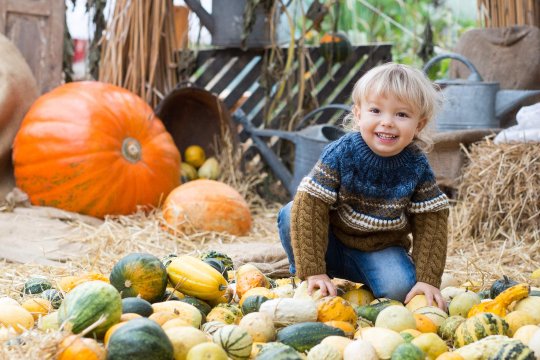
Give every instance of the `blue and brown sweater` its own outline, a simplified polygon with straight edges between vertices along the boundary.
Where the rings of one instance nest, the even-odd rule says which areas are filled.
[[[448,198],[438,187],[426,156],[416,145],[411,144],[400,153],[390,157],[381,157],[372,151],[358,132],[346,134],[338,140],[326,146],[319,160],[308,176],[303,179],[294,198],[291,216],[291,238],[297,274],[300,278],[326,273],[325,255],[328,242],[329,225],[339,240],[347,246],[364,251],[373,251],[397,245],[409,250],[412,245],[412,257],[416,267],[417,280],[439,287],[446,260],[448,209],[449,205]]]

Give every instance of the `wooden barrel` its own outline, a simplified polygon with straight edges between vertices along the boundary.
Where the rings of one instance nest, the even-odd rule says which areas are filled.
[[[182,155],[187,147],[191,145],[198,145],[202,147],[208,156],[215,155],[216,151],[214,147],[216,140],[223,142],[225,135],[235,148],[238,144],[237,127],[233,124],[230,113],[218,96],[202,88],[187,83],[181,85],[166,96],[158,105],[155,110],[156,115],[161,119],[174,140]]]

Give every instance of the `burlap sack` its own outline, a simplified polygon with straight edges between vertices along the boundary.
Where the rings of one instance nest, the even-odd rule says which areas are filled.
[[[0,33],[0,143],[0,196],[13,183],[12,178],[12,171],[10,163],[11,151],[12,142],[23,118],[31,105],[39,95],[36,81],[27,63],[15,45],[7,38]]]
[[[87,246],[77,241],[88,235],[77,223],[81,222],[96,227],[102,224],[102,220],[50,207],[38,207],[30,205],[26,194],[17,189],[15,189],[6,196],[6,200],[0,207],[0,260],[5,260],[16,263],[24,263],[48,265],[60,265],[66,261],[79,258],[87,252]]]

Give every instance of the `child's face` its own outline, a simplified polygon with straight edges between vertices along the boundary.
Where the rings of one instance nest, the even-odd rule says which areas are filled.
[[[425,119],[421,119],[417,110],[412,108],[409,104],[401,102],[396,98],[391,96],[369,96],[362,100],[361,106],[355,105],[353,111],[359,126],[361,135],[371,150],[380,156],[387,157],[396,155],[412,142],[415,136],[424,127],[426,123]]]

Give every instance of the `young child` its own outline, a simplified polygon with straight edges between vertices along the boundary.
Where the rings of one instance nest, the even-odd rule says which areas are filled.
[[[354,130],[326,146],[316,165],[302,181],[292,202],[281,208],[278,218],[278,225],[281,241],[289,259],[291,273],[308,281],[308,292],[318,287],[324,295],[336,295],[336,289],[329,277],[338,277],[362,283],[369,287],[376,297],[386,297],[407,302],[416,294],[425,294],[428,304],[445,309],[445,302],[441,295],[439,287],[446,260],[448,208],[448,197],[436,186],[435,177],[419,144],[430,144],[425,132],[426,126],[433,117],[441,102],[440,93],[421,71],[407,66],[393,63],[386,63],[369,71],[357,81],[352,93],[353,108],[350,122]],[[412,258],[408,254],[412,245]]]

